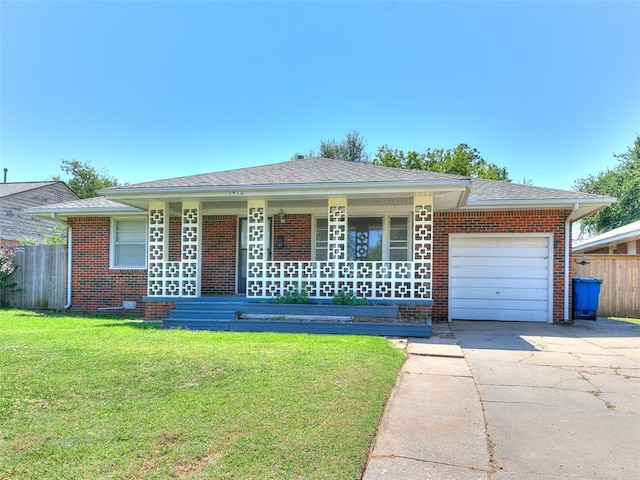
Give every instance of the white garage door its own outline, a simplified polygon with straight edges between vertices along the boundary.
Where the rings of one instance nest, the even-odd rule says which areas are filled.
[[[514,234],[496,235],[450,234],[449,282],[449,319],[552,322],[552,307],[553,289],[552,278],[553,264],[552,235],[524,235]]]

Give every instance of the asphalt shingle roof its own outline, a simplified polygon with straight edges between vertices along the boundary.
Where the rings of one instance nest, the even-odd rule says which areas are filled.
[[[160,188],[245,186],[288,185],[314,184],[392,182],[418,182],[462,180],[468,180],[468,177],[458,176],[426,171],[412,171],[395,168],[323,158],[304,158],[273,164],[159,180],[115,187],[112,190],[124,191],[128,189],[149,188]]]
[[[393,182],[404,182],[431,183],[466,180],[471,182],[470,199],[480,202],[485,201],[542,200],[565,199],[597,199],[598,195],[488,180],[478,179],[429,171],[415,171],[318,157],[300,159],[265,165],[152,181],[120,186],[105,190],[106,195],[111,190],[125,193],[128,189],[159,188],[164,189],[198,187],[231,187],[293,185],[354,184]]]
[[[4,197],[27,191],[36,189],[57,183],[57,181],[43,181],[41,182],[16,182],[0,183],[0,197]]]
[[[519,200],[526,201],[563,199],[564,200],[571,199],[582,200],[604,198],[601,196],[587,193],[570,191],[518,184],[482,179],[472,179],[471,192],[469,196],[469,200],[482,201],[515,201]]]
[[[513,202],[534,203],[538,201],[545,203],[556,200],[566,203],[577,201],[607,199],[598,195],[482,179],[471,179],[467,177],[428,171],[415,171],[323,158],[305,158],[267,165],[158,180],[128,185],[123,185],[103,190],[108,197],[110,192],[126,194],[129,190],[162,189],[178,191],[183,188],[205,188],[263,186],[352,184],[356,185],[382,183],[406,183],[428,184],[469,182],[471,186],[467,203],[470,207],[474,203],[478,206],[484,202],[509,204]],[[113,210],[133,208],[103,197],[97,197],[47,206],[46,210],[56,209],[73,210]]]

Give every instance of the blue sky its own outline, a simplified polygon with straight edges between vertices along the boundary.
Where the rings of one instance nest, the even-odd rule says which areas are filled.
[[[61,173],[61,158],[87,161],[128,183],[278,162],[316,148],[321,139],[338,139],[354,128],[364,137],[371,152],[383,145],[405,150],[453,147],[463,142],[478,149],[485,159],[506,168],[514,181],[530,180],[537,186],[571,189],[574,180],[616,165],[612,153],[623,153],[640,131],[640,2],[166,2],[56,2],[0,1],[0,158],[11,182],[44,180]]]

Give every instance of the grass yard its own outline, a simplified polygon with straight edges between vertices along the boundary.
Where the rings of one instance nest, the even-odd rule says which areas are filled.
[[[610,320],[622,321],[630,323],[639,324],[640,326],[640,319],[631,318],[623,317],[609,317]]]
[[[280,479],[360,479],[386,401],[404,357],[384,339],[372,337],[166,331],[136,321],[97,317],[80,317],[0,309],[0,478],[109,478],[128,479],[151,478]]]

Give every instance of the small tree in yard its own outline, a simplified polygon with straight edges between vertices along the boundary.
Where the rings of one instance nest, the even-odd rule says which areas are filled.
[[[16,284],[7,283],[8,279],[15,270],[16,266],[14,263],[15,249],[10,247],[0,246],[0,304],[4,305],[5,288]]]

